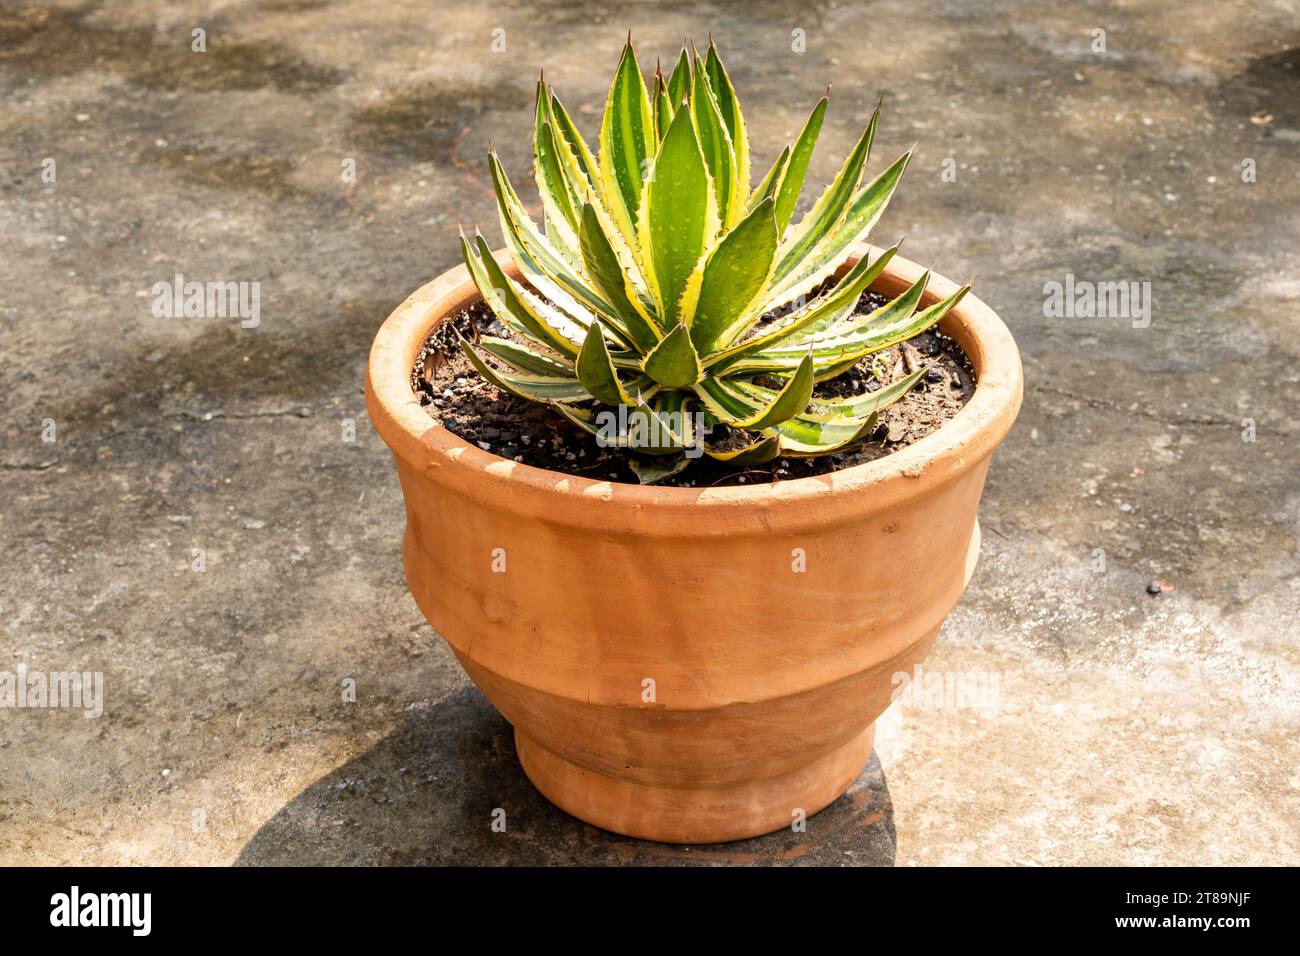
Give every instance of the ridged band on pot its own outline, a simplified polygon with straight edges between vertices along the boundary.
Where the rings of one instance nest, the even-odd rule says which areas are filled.
[[[869,753],[871,724],[889,703],[893,677],[921,659],[966,584],[978,546],[976,513],[989,458],[1014,421],[1023,389],[1019,356],[1008,329],[984,303],[969,294],[940,326],[961,344],[977,373],[972,400],[942,428],[889,456],[826,475],[772,483],[705,489],[641,486],[566,475],[500,459],[434,424],[409,386],[412,365],[432,328],[478,298],[465,269],[458,266],[415,292],[387,319],[374,340],[366,384],[368,414],[394,454],[408,512],[403,561],[413,597],[482,690],[516,728],[525,767],[540,789],[567,810],[591,822],[637,836],[695,843],[738,838],[789,825],[792,811],[814,812],[849,785]],[[909,286],[925,270],[896,256],[873,288],[893,296]],[[923,308],[952,293],[957,286],[936,274],[927,288]]]

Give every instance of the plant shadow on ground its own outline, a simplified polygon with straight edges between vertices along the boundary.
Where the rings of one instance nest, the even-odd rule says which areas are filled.
[[[578,863],[588,865],[790,865],[893,865],[896,847],[891,798],[876,756],[847,792],[807,823],[806,833],[782,831],[759,838],[714,846],[682,847],[630,839],[586,825],[553,806],[534,789],[516,760],[511,728],[475,688],[467,688],[419,709],[374,747],[314,783],[285,806],[250,839],[235,862],[239,865],[538,865]],[[498,808],[505,812],[506,832],[493,832],[493,814]]]

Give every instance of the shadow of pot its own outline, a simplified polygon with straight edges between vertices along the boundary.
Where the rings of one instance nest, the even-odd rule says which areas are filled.
[[[540,795],[518,768],[511,727],[475,688],[467,688],[416,709],[379,742],[310,785],[269,819],[239,852],[237,865],[478,865],[559,865],[628,866],[651,865],[894,865],[896,848],[891,798],[878,762],[874,760],[841,797],[797,832],[790,828],[751,840],[714,847],[682,847],[625,838],[575,821]]]

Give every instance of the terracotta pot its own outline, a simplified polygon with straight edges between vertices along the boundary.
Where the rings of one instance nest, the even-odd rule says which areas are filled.
[[[716,489],[657,488],[574,477],[503,460],[434,425],[408,386],[413,363],[430,330],[478,296],[464,268],[458,266],[416,291],[386,320],[373,343],[365,391],[370,417],[394,455],[406,503],[404,567],[412,596],[478,686],[512,724],[521,766],[543,795],[576,817],[614,832],[668,842],[715,843],[772,832],[825,807],[851,785],[871,755],[874,722],[890,702],[893,674],[910,671],[925,655],[972,573],[979,546],[977,509],[991,454],[1011,427],[1021,401],[1022,375],[1015,341],[993,310],[969,294],[941,326],[963,346],[979,376],[973,400],[940,430],[885,458],[820,477]],[[874,288],[897,295],[920,275],[922,268],[897,256]],[[926,293],[925,306],[955,291],[953,283],[936,275]]]

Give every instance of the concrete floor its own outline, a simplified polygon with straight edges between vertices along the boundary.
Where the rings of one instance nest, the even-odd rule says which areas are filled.
[[[1295,863],[1300,845],[1300,558],[1297,400],[1300,396],[1300,4],[1165,0],[1061,4],[1045,0],[843,3],[441,3],[299,0],[121,1],[0,5],[0,336],[0,669],[103,671],[105,715],[92,721],[68,710],[0,709],[0,863],[477,863],[1220,864]],[[741,95],[764,168],[831,80],[833,105],[812,174],[825,181],[883,93],[886,105],[873,169],[918,140],[917,156],[875,240],[907,238],[906,254],[976,286],[1016,333],[1028,383],[1021,421],[995,459],[984,499],[982,564],[927,665],[934,671],[994,675],[997,709],[897,705],[879,723],[877,758],[852,791],[798,833],[690,851],[627,840],[580,824],[540,799],[517,768],[507,726],[478,695],[408,596],[400,569],[401,497],[388,453],[365,419],[361,385],[369,341],[386,314],[414,288],[456,261],[455,222],[495,223],[483,157],[489,138],[526,191],[529,113],[539,66],[591,133],[627,27],[644,58],[671,57],[681,36],[717,37]],[[261,281],[261,321],[154,318],[150,286],[179,272],[191,279]],[[1152,320],[1045,318],[1043,284],[1075,278],[1151,283]],[[207,29],[207,53],[190,52],[192,28]],[[345,189],[340,164],[351,157],[361,178]],[[496,807],[508,812],[505,834],[489,829]],[[356,680],[356,703],[341,701],[342,679]],[[505,28],[506,53],[492,52],[493,29]],[[1106,30],[1106,53],[1092,52],[1094,29]]]

